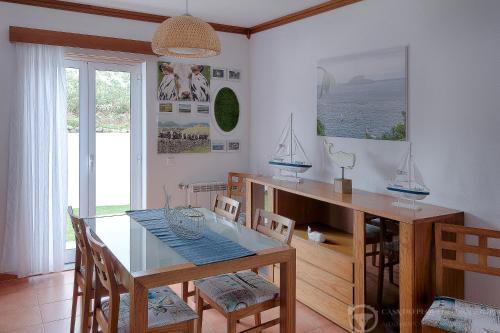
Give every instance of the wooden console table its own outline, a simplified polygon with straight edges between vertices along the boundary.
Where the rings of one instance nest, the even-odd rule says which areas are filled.
[[[416,211],[393,206],[394,197],[354,189],[353,194],[339,194],[334,192],[332,184],[306,180],[298,184],[276,180],[269,177],[254,176],[246,179],[246,224],[250,225],[256,208],[262,208],[296,220],[296,230],[291,244],[297,250],[297,299],[349,331],[363,332],[365,323],[362,314],[364,310],[366,288],[365,281],[365,213],[399,222],[400,262],[399,287],[400,332],[420,332],[420,321],[435,294],[434,227],[435,222],[464,225],[464,212],[431,205],[418,203],[423,209]],[[464,290],[464,277],[462,272],[447,270],[445,274],[446,287],[445,295],[463,298]],[[308,224],[313,224],[316,230],[320,229],[328,235],[326,243],[318,244],[308,241],[306,229]]]

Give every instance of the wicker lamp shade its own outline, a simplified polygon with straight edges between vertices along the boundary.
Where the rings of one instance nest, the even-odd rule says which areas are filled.
[[[219,37],[211,25],[198,18],[187,15],[170,18],[166,20],[159,26],[154,35],[152,42],[152,48],[153,52],[159,55],[187,58],[196,58],[209,57],[219,55],[221,50]]]

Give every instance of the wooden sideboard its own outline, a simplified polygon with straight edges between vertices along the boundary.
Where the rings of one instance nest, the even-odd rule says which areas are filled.
[[[365,215],[369,214],[399,222],[400,261],[399,266],[399,302],[400,332],[420,332],[420,322],[423,315],[432,302],[435,292],[434,227],[435,222],[464,225],[464,213],[456,210],[420,203],[421,209],[417,211],[396,207],[391,204],[397,199],[391,196],[358,190],[353,190],[353,194],[343,194],[335,193],[331,184],[308,180],[298,184],[277,180],[270,177],[254,176],[246,179],[246,222],[249,227],[256,208],[262,208],[296,220],[296,228],[291,245],[296,248],[297,258],[297,299],[316,311],[349,331],[363,332],[366,288],[365,229]],[[464,276],[462,271],[447,270],[444,277],[447,282],[445,294],[449,296],[464,298]],[[319,244],[307,240],[307,224],[327,235],[327,242]],[[279,274],[274,274],[271,267],[270,278],[279,283]]]

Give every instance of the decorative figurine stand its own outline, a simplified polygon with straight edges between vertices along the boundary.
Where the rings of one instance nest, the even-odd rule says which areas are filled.
[[[352,194],[352,180],[350,179],[345,179],[344,176],[344,167],[342,167],[342,178],[338,178],[334,179],[334,191],[337,193],[348,194]]]

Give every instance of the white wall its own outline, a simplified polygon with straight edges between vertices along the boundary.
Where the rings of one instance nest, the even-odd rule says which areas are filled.
[[[147,174],[147,207],[159,207],[163,205],[163,194],[162,187],[165,182],[174,193],[173,204],[184,204],[185,193],[177,190],[178,181],[189,182],[211,180],[223,180],[229,170],[246,171],[248,167],[249,102],[248,40],[245,36],[221,33],[222,55],[201,61],[205,64],[242,69],[242,81],[238,83],[223,81],[213,82],[211,91],[215,92],[224,84],[234,88],[240,103],[240,123],[232,135],[225,136],[219,133],[212,120],[211,129],[212,139],[241,139],[242,152],[222,154],[217,153],[182,155],[175,155],[172,165],[167,167],[167,155],[156,155],[156,121],[158,106],[156,98],[157,74],[157,57],[81,50],[79,52],[122,56],[133,59],[142,59],[145,63],[146,76],[144,78],[146,98],[144,102],[146,110]],[[0,2],[0,242],[5,221],[9,140],[9,117],[13,110],[14,84],[16,62],[14,45],[8,41],[8,27],[11,25],[106,36],[149,41],[151,39],[157,25],[150,23],[61,11]]]
[[[404,45],[409,45],[409,135],[412,142],[417,163],[431,192],[428,202],[466,211],[466,224],[496,229],[500,229],[500,178],[498,174],[500,160],[500,0],[366,0],[359,3],[252,36],[250,43],[251,93],[251,169],[264,174],[274,172],[266,165],[289,113],[294,111],[297,134],[314,165],[305,177],[332,182],[333,176],[340,176],[324,159],[322,139],[316,136],[316,66],[318,59]],[[377,192],[385,192],[385,186],[407,148],[405,143],[336,138],[331,140],[340,149],[358,154],[358,164],[354,171],[347,173],[353,180],[354,187]],[[468,298],[499,305],[498,293],[491,290],[500,290],[500,279],[468,275],[466,279],[466,293]]]

